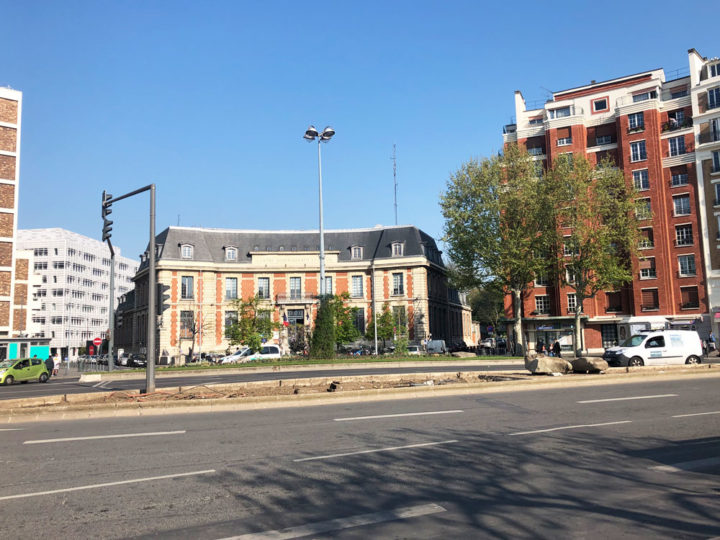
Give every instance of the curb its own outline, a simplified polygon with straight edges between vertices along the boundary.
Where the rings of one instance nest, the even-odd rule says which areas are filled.
[[[60,395],[0,402],[0,424],[12,424],[22,422],[165,415],[198,412],[233,411],[348,403],[363,401],[377,401],[457,395],[495,393],[509,391],[523,391],[553,388],[635,383],[645,379],[666,380],[690,378],[720,377],[720,369],[712,369],[713,365],[644,368],[611,368],[604,374],[572,374],[560,377],[531,376],[526,372],[490,372],[485,371],[422,373],[428,380],[440,378],[515,377],[515,380],[484,381],[457,386],[453,384],[345,391],[233,398],[131,403],[86,403],[98,399],[98,393]],[[275,386],[292,386],[299,387],[331,383],[333,378],[316,378],[205,385],[193,385],[219,389],[233,389]],[[357,382],[399,379],[397,375],[375,375],[377,376],[343,377]],[[163,388],[163,391],[181,392],[183,387]],[[400,378],[410,378],[413,374],[403,374]],[[138,394],[136,390],[127,394]]]

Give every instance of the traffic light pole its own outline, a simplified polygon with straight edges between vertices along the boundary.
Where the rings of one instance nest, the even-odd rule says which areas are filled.
[[[114,252],[110,239],[112,221],[107,220],[106,216],[111,213],[110,207],[113,203],[146,191],[150,191],[150,223],[149,228],[150,232],[148,256],[148,305],[146,355],[147,362],[146,373],[146,393],[151,393],[155,391],[156,333],[156,282],[157,278],[155,268],[156,253],[155,240],[155,184],[151,184],[142,188],[118,197],[113,198],[109,193],[103,192],[102,215],[104,220],[103,235],[103,240],[108,242],[111,253],[110,317],[109,321],[111,336],[110,347],[111,351],[114,346]],[[112,364],[113,360],[111,352],[108,366]]]

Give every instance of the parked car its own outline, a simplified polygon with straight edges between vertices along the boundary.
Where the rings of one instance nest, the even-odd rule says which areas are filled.
[[[242,356],[245,351],[249,350],[248,347],[243,347],[229,355],[222,357],[219,361],[219,363],[224,364],[236,363],[241,361]]]
[[[426,346],[426,350],[428,354],[444,354],[448,351],[444,340],[428,340]]]
[[[407,347],[408,355],[422,355],[422,350],[420,346],[418,345],[408,345]]]
[[[129,357],[127,365],[133,367],[147,367],[147,361],[145,355],[139,354],[133,354]]]
[[[47,382],[50,375],[44,362],[38,358],[32,358],[28,359],[23,359],[7,360],[0,362],[0,384],[10,385],[17,381],[23,383],[33,380],[43,383]]]
[[[696,331],[680,330],[663,330],[645,332],[632,336],[619,346],[606,349],[603,357],[610,366],[632,366],[678,364],[697,364],[701,362],[703,350],[700,338]]]
[[[246,362],[262,360],[280,359],[282,357],[279,346],[275,345],[263,345],[260,350],[256,352],[251,349],[246,349],[241,355],[238,361],[241,362]]]

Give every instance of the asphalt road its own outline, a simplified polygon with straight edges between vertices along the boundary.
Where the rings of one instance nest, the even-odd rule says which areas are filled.
[[[270,372],[266,373],[241,371],[230,374],[221,374],[210,371],[194,376],[170,377],[156,377],[156,388],[255,381],[285,379],[295,379],[319,377],[338,377],[352,375],[419,373],[466,371],[500,371],[516,369],[522,369],[522,362],[505,362],[489,365],[448,364],[442,367],[434,366],[390,368],[378,364],[368,368],[361,368],[302,370],[292,371],[290,367],[280,372]],[[122,380],[80,383],[78,377],[51,378],[47,384],[34,383],[18,384],[11,386],[0,386],[0,400],[46,396],[50,395],[116,391],[140,389],[145,387],[145,380]]]
[[[710,538],[720,536],[720,378],[709,377],[513,392],[237,412],[3,425],[0,435],[1,498],[3,538],[177,538],[200,539],[243,538],[547,538]]]

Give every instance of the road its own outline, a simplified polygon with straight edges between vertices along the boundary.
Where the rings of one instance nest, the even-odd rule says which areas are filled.
[[[293,370],[287,367],[281,372],[252,372],[237,370],[237,373],[227,374],[214,373],[210,371],[194,376],[170,377],[156,377],[156,388],[197,385],[284,379],[294,379],[320,377],[338,377],[352,375],[419,373],[467,371],[498,371],[522,369],[522,362],[514,361],[490,364],[488,365],[448,364],[441,367],[433,366],[389,368],[379,364],[365,368],[329,369],[318,368],[317,370]],[[0,386],[0,400],[46,396],[50,395],[133,390],[145,387],[145,380],[122,380],[87,383],[80,383],[77,377],[66,378],[54,378],[45,384],[32,383],[9,386]]]
[[[552,389],[253,411],[6,425],[0,437],[2,481],[3,538],[185,538],[189,539],[252,538],[582,538],[710,538],[720,536],[720,378],[711,377]]]

